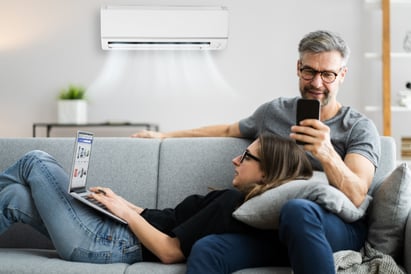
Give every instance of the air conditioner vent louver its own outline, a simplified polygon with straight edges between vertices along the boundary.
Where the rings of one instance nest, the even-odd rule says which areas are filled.
[[[118,7],[106,6],[101,9],[101,34],[102,48],[106,50],[122,49],[125,50],[210,50],[223,49],[226,47],[228,36],[228,12],[226,8],[222,7],[202,7],[172,6],[162,7],[136,6],[122,6]]]

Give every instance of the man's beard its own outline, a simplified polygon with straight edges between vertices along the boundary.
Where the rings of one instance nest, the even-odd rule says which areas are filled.
[[[320,101],[321,108],[322,107],[328,105],[328,104],[330,101],[330,95],[329,97],[330,92],[326,89],[320,92],[323,94],[323,98]],[[304,88],[301,92],[302,97],[306,99],[311,99],[310,96],[310,91],[315,90],[315,89],[308,87],[306,88]]]

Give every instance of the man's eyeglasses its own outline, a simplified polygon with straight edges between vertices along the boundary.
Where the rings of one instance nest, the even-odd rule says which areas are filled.
[[[241,156],[240,161],[241,164],[244,160],[244,159],[248,159],[249,158],[254,160],[258,162],[262,161],[257,157],[253,155],[249,152],[246,149],[246,152],[245,150]]]
[[[301,77],[301,78],[308,81],[314,79],[315,76],[319,73],[321,77],[322,81],[329,84],[334,82],[336,79],[336,78],[341,71],[343,67],[340,68],[338,72],[338,73],[331,71],[318,71],[308,67],[304,67],[299,69]]]

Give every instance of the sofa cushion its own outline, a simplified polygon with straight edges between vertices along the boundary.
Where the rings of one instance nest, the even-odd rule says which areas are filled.
[[[128,265],[124,263],[102,264],[98,264],[77,262],[73,262],[60,259],[56,251],[51,250],[29,249],[12,249],[4,248],[0,250],[0,264],[1,266],[0,273],[8,273],[12,274],[23,273],[41,274],[42,273],[65,274],[72,273],[93,274],[97,273],[106,274],[121,274],[126,273]]]
[[[97,137],[94,140],[95,144],[91,156],[88,179],[88,186],[93,186],[97,185],[112,188],[115,192],[131,202],[143,207],[155,208],[157,204],[157,199],[158,159],[160,151],[161,140],[155,139]]]
[[[358,209],[342,192],[329,184],[324,172],[314,172],[314,176],[308,180],[296,180],[267,191],[259,196],[254,197],[246,202],[236,210],[233,214],[235,218],[252,226],[263,229],[274,229],[278,227],[280,212],[283,205],[289,200],[295,198],[304,198],[315,202],[321,205],[330,211],[338,215],[347,222],[351,222],[363,217],[372,198],[369,195]]]
[[[400,261],[404,243],[404,232],[405,226],[411,206],[411,173],[405,162],[396,168],[389,176],[384,179],[380,186],[376,191],[374,195],[374,199],[369,210],[369,226],[368,241],[374,248],[393,257],[397,261]]]
[[[186,273],[186,263],[165,264],[157,262],[137,262],[127,267],[125,274],[139,274],[143,273],[158,274],[181,274]]]
[[[374,176],[373,181],[369,189],[368,194],[373,197],[375,191],[379,186],[384,178],[396,168],[396,145],[393,137],[389,136],[380,136],[381,146],[381,154],[378,165]]]
[[[405,244],[403,258],[403,264],[405,267],[406,273],[411,273],[411,260],[408,258],[411,258],[411,213],[410,211],[408,218],[405,228],[404,243]]]
[[[234,175],[234,167],[232,163],[232,159],[242,153],[250,143],[250,140],[237,138],[229,138],[210,137],[206,138],[168,138],[163,140],[161,146],[158,179],[158,208],[174,207],[185,198],[190,195],[195,194],[205,195],[212,189],[223,189],[232,187],[232,182]]]

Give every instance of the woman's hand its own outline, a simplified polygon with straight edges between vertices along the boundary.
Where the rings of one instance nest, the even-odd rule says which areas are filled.
[[[89,189],[91,193],[90,197],[96,200],[106,206],[108,210],[117,216],[126,220],[128,215],[129,216],[131,211],[137,212],[139,215],[143,210],[142,208],[134,205],[115,193],[109,188],[101,187],[93,187]]]
[[[110,188],[100,187],[92,187],[90,196],[107,207],[115,215],[127,221],[130,229],[136,236],[142,244],[158,257],[163,263],[175,263],[184,261],[185,259],[184,255],[181,250],[179,239],[168,235],[160,231],[145,220],[140,214],[143,209],[134,205],[115,193]]]

